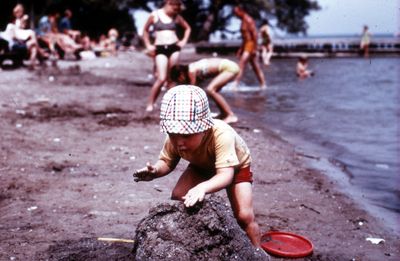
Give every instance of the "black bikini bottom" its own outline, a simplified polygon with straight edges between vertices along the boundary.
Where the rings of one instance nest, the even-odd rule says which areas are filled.
[[[171,44],[169,45],[156,45],[156,55],[160,55],[159,54],[167,56],[169,58],[173,53],[181,50],[181,48],[176,44]]]

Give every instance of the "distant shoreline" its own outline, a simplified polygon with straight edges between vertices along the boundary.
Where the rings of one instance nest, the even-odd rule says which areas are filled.
[[[274,49],[274,57],[297,57],[303,55],[318,57],[354,57],[361,56],[359,47],[360,41],[359,36],[314,36],[312,37],[281,38],[273,39]],[[384,35],[380,35],[376,36],[373,36],[370,46],[370,55],[385,55],[396,56],[400,55],[400,39],[399,37]],[[229,54],[236,53],[241,44],[241,40],[223,40],[225,41],[213,42],[201,42],[195,44],[195,51],[198,53],[206,53]]]

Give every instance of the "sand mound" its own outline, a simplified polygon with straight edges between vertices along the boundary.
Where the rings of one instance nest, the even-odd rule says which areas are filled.
[[[134,248],[135,259],[138,260],[265,260],[265,256],[254,248],[244,232],[239,226],[233,216],[229,205],[225,203],[223,199],[219,197],[212,197],[199,206],[188,209],[180,202],[162,203],[149,210],[149,215],[142,220],[137,227]]]

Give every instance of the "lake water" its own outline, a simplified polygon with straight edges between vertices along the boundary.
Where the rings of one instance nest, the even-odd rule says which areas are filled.
[[[370,59],[356,58],[317,58],[309,60],[309,67],[317,72],[314,77],[304,80],[297,79],[295,71],[296,59],[274,59],[270,67],[264,70],[267,78],[268,90],[264,92],[245,91],[235,94],[225,90],[223,94],[229,96],[233,109],[242,117],[256,117],[261,125],[274,130],[294,145],[305,154],[323,158],[319,161],[314,160],[316,166],[333,178],[341,182],[345,190],[370,212],[384,221],[387,226],[399,233],[400,229],[400,160],[399,156],[400,140],[399,122],[400,114],[400,58],[375,57]],[[257,89],[257,83],[254,72],[248,67],[243,81],[247,89]]]

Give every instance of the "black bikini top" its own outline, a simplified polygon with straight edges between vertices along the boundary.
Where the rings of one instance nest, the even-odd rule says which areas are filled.
[[[163,23],[157,13],[158,18],[157,21],[153,25],[155,31],[159,31],[166,30],[176,31],[177,25],[174,19],[171,23]]]

